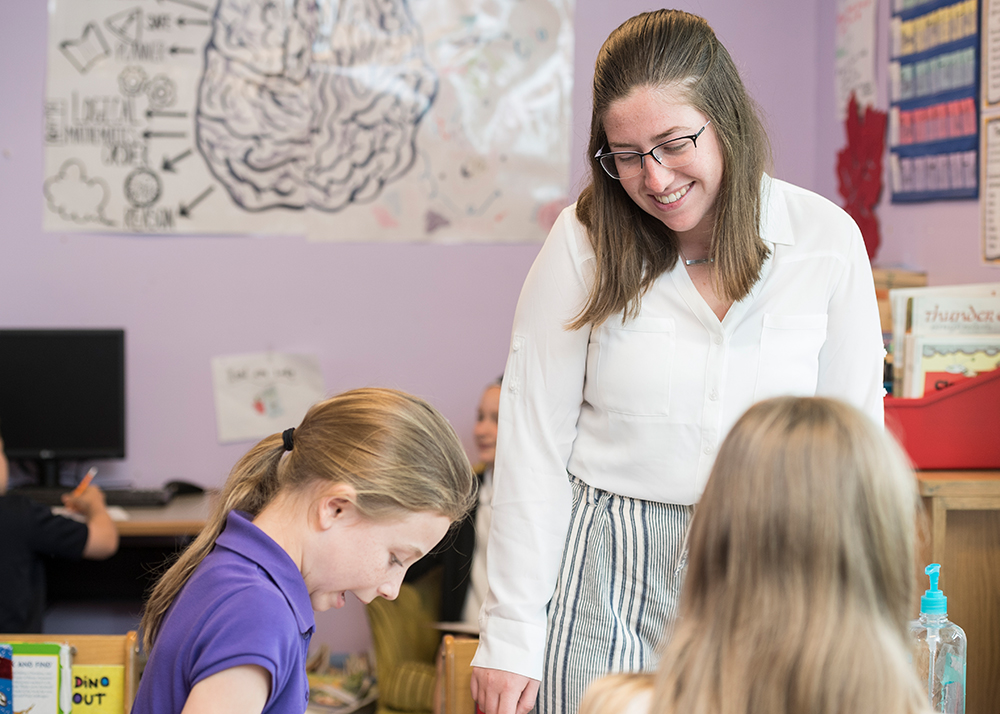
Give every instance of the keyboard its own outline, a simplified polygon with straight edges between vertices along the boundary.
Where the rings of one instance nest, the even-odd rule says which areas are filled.
[[[162,488],[142,488],[140,489],[102,489],[108,506],[119,506],[125,508],[154,507],[161,507],[167,505],[174,496],[174,491]],[[11,493],[23,495],[43,505],[56,506],[62,506],[61,495],[71,492],[70,488],[24,487],[13,489]]]

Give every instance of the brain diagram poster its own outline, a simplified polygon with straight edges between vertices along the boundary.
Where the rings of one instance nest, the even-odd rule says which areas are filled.
[[[146,234],[307,234],[311,239],[342,241],[520,242],[541,240],[561,207],[568,201],[573,0],[67,0],[50,0],[45,126],[44,226],[45,230]]]

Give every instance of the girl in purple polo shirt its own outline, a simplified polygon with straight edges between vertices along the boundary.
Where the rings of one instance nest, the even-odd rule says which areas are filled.
[[[438,544],[451,524],[465,515],[474,501],[476,482],[459,440],[448,422],[426,402],[399,391],[359,388],[313,406],[298,427],[264,439],[243,457],[230,474],[213,516],[200,535],[157,584],[147,604],[142,624],[144,643],[150,657],[132,710],[133,714],[304,712],[308,699],[305,659],[315,624],[312,611],[343,606],[348,590],[367,603],[379,596],[394,599],[407,568]]]

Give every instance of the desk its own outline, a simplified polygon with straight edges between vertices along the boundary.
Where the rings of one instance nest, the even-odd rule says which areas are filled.
[[[200,531],[209,517],[217,499],[216,492],[201,494],[177,495],[164,507],[128,508],[129,520],[115,521],[120,537],[119,550],[113,557],[102,561],[83,560],[79,561],[51,560],[46,563],[48,604],[91,602],[131,602],[139,609],[149,590],[171,561]]]
[[[928,537],[921,545],[921,563],[937,562],[943,565],[940,586],[948,600],[948,618],[963,628],[968,638],[968,656],[966,714],[994,714],[1000,701],[1000,471],[923,471],[916,474],[928,519]],[[921,595],[929,584],[921,570],[919,582]]]
[[[140,536],[145,537],[192,537],[198,534],[211,514],[216,500],[215,492],[201,494],[176,495],[166,506],[145,508],[126,508],[130,519],[115,522],[121,539]]]

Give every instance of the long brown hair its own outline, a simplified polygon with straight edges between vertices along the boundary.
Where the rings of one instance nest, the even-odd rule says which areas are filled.
[[[169,606],[202,560],[212,550],[230,512],[237,509],[256,517],[280,490],[303,490],[323,482],[349,484],[357,494],[355,505],[362,515],[377,521],[410,512],[434,512],[456,521],[463,517],[474,503],[477,483],[457,435],[444,417],[426,402],[412,395],[389,389],[367,388],[349,391],[314,405],[295,429],[293,450],[286,452],[281,433],[268,436],[247,452],[232,470],[213,513],[202,532],[158,582],[146,604],[141,626],[145,649],[150,651]]]
[[[772,714],[846,714],[864,711],[899,714],[927,711],[926,698],[907,659],[908,616],[914,603],[916,521],[919,504],[914,478],[904,455],[892,439],[855,408],[831,399],[783,397],[756,404],[740,419],[724,441],[691,525],[689,563],[681,598],[677,629],[661,660],[652,713],[748,714],[756,711]]]
[[[571,330],[599,322],[622,310],[624,319],[638,314],[642,295],[662,273],[674,267],[679,254],[676,236],[668,227],[638,207],[618,182],[607,175],[593,156],[607,144],[603,121],[611,105],[625,98],[639,87],[666,88],[679,92],[684,99],[710,119],[720,144],[723,160],[723,176],[716,203],[716,220],[709,255],[714,261],[717,284],[725,296],[736,302],[746,296],[757,281],[768,250],[760,236],[762,176],[770,160],[770,145],[756,106],[745,88],[732,58],[703,18],[677,10],[660,10],[634,16],[611,33],[599,52],[594,75],[591,132],[589,148],[590,182],[577,201],[576,216],[586,226],[596,254],[597,270],[588,303],[570,326]]]

